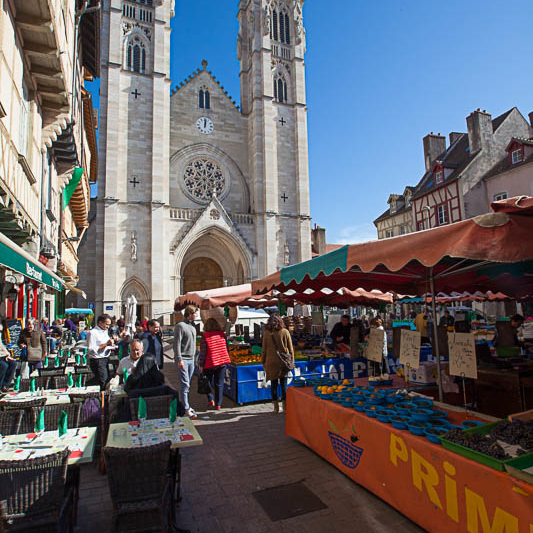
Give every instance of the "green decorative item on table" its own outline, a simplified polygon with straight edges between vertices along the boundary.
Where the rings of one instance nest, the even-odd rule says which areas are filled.
[[[80,365],[81,359],[81,358],[79,354],[77,354],[76,357],[76,365]]]
[[[68,425],[68,417],[66,412],[62,411],[61,415],[60,415],[58,428],[59,434],[60,437],[67,433]],[[42,412],[44,416],[44,408]]]
[[[59,348],[58,353],[59,353],[59,357],[63,357],[63,349],[61,348]]]
[[[40,432],[45,430],[45,418],[44,407],[39,413],[37,416],[35,426],[35,432]]]
[[[124,367],[123,374],[123,384],[126,384],[126,382],[128,378],[128,370],[125,368]]]
[[[86,348],[84,348],[84,354],[87,355],[88,349]]]
[[[139,397],[138,408],[138,418],[141,419],[146,419],[147,415],[147,408],[146,403],[143,397],[141,396]]]
[[[118,356],[119,362],[123,357],[123,346],[119,345]]]
[[[87,364],[87,357],[85,356],[84,355],[82,359],[82,363],[85,367]]]
[[[36,383],[35,378],[32,378],[30,382],[30,392],[35,392],[36,390]]]
[[[73,387],[74,385],[74,380],[71,372],[68,373],[67,383],[68,387]]]
[[[56,356],[54,360],[54,367],[59,367],[60,365],[60,361],[58,356]]]
[[[169,414],[169,422],[174,423],[177,417],[177,407],[178,405],[177,398],[174,398],[171,403],[170,405]]]
[[[76,379],[76,387],[82,388],[82,376],[83,375],[79,374]]]
[[[47,368],[49,365],[48,357],[46,355],[44,359],[43,366],[45,368]]]
[[[20,389],[21,376],[20,375],[16,377],[14,381],[14,391],[18,392]]]

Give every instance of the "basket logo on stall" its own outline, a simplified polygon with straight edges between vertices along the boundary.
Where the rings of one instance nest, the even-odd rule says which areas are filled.
[[[328,433],[332,447],[336,455],[343,465],[350,469],[354,469],[358,466],[364,450],[355,444],[359,439],[353,425],[351,426],[352,432],[349,440],[341,435],[341,433],[329,419],[328,422],[332,431],[328,431]]]

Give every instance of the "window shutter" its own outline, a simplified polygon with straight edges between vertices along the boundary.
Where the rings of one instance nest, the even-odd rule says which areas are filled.
[[[210,109],[210,94],[208,90],[206,90],[205,93],[205,107],[206,109]]]
[[[202,89],[200,89],[199,94],[199,108],[203,109],[204,107],[204,93]]]
[[[278,41],[278,14],[276,10],[273,10],[273,30],[274,40]]]
[[[289,17],[286,13],[285,16],[285,41],[287,45],[290,45],[290,30]]]

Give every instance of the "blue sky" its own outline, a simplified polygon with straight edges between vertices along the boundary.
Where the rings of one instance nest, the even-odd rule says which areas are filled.
[[[361,0],[307,0],[304,10],[308,49],[306,58],[307,72],[311,205],[312,221],[326,228],[328,242],[357,242],[376,237],[372,221],[387,208],[386,200],[391,192],[401,193],[406,185],[415,185],[423,174],[422,137],[431,131],[447,134],[451,131],[466,131],[465,117],[476,108],[485,109],[495,117],[516,105],[525,116],[533,109],[533,72],[531,60],[531,22],[533,18],[533,2],[529,0],[448,0],[441,2],[422,0],[382,0],[378,2]],[[172,73],[173,87],[199,67],[203,59],[209,60],[209,67],[236,101],[240,100],[236,39],[238,29],[236,0],[176,0],[176,16],[172,22]]]

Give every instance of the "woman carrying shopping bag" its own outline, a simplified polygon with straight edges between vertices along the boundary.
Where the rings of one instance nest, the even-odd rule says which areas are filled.
[[[19,337],[18,346],[21,348],[26,348],[27,357],[27,361],[30,367],[30,373],[36,368],[42,368],[42,362],[47,355],[47,342],[43,331],[37,321],[30,319],[27,324],[26,328],[23,329]]]
[[[285,410],[287,378],[288,371],[294,367],[294,351],[291,336],[289,332],[285,327],[283,320],[278,315],[272,315],[268,320],[263,338],[262,351],[262,362],[266,375],[266,380],[271,382],[271,396],[273,401],[274,413],[279,413],[278,384],[281,388],[282,409]]]
[[[221,410],[225,371],[225,365],[231,362],[228,352],[226,335],[222,330],[218,322],[215,318],[209,318],[205,324],[200,344],[200,351],[198,363],[200,374],[205,374],[209,381],[211,389],[208,394],[208,407]]]

